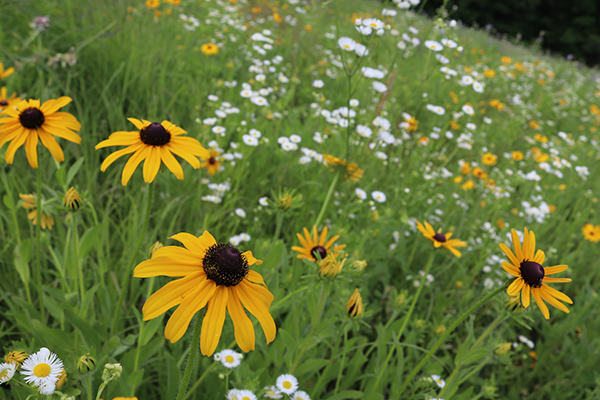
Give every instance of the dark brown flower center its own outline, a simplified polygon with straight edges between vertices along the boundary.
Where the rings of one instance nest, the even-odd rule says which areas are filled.
[[[520,265],[520,269],[521,275],[525,282],[527,284],[532,287],[537,288],[542,286],[543,279],[545,275],[545,272],[542,266],[534,261],[524,260]]]
[[[28,108],[19,114],[19,119],[22,126],[28,129],[36,129],[42,126],[45,121],[45,117],[41,110],[34,108]]]
[[[8,105],[8,102],[5,100],[0,100],[0,106],[4,107]]]
[[[447,241],[447,239],[445,235],[441,233],[436,233],[432,238],[438,242],[439,242],[443,243]]]
[[[248,262],[238,249],[228,244],[219,243],[212,246],[208,249],[203,259],[203,266],[208,278],[214,281],[217,285],[232,286],[239,284],[246,276],[249,270]]]
[[[217,161],[216,160],[214,157],[210,157],[208,161],[208,163],[212,165],[216,164]]]
[[[318,245],[311,249],[311,253],[315,259],[316,261],[317,259],[316,253],[318,253],[321,259],[325,259],[325,258],[327,255],[327,250],[322,246]]]
[[[156,146],[162,146],[170,142],[171,134],[159,123],[152,123],[140,131],[140,138],[143,143],[147,145]]]

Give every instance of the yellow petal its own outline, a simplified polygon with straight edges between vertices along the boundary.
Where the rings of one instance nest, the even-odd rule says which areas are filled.
[[[549,311],[546,305],[542,299],[539,292],[539,289],[535,288],[533,288],[531,292],[538,306],[546,319],[549,319]]]
[[[243,280],[238,286],[237,293],[244,307],[258,319],[265,334],[267,344],[274,340],[276,333],[276,325],[266,306],[263,302],[252,295],[252,291],[248,289],[248,284],[243,284]]]
[[[30,131],[25,145],[26,155],[29,163],[32,168],[38,168],[38,158],[37,151],[38,139],[38,135],[36,131]],[[62,160],[59,161],[64,161],[64,155]]]
[[[124,149],[119,150],[112,153],[104,160],[101,166],[101,171],[104,172],[107,168],[109,166],[116,160],[124,155],[132,153],[137,151],[143,147],[143,145],[134,145],[128,147]]]
[[[515,250],[515,255],[519,262],[519,263],[523,261],[524,260],[523,253],[521,246],[521,243],[517,233],[515,229],[512,229],[511,232],[513,247]]]
[[[226,314],[226,307],[229,295],[229,291],[227,287],[220,285],[216,287],[215,292],[209,302],[205,316],[202,323],[201,339],[200,346],[202,354],[206,356],[211,356],[214,352],[219,342]]]
[[[70,97],[64,96],[56,100],[52,99],[45,102],[40,108],[44,115],[47,115],[55,113],[59,109],[70,103],[72,100]]]
[[[530,249],[530,245],[529,232],[527,228],[524,228],[523,252],[523,255],[524,259],[531,260],[532,256],[530,258],[530,253],[533,253]]]
[[[157,276],[162,276],[179,277],[188,275],[196,272],[203,271],[202,267],[197,265],[189,265],[176,263],[174,260],[169,257],[157,257],[142,262],[135,267],[134,272],[134,277],[143,278]]]
[[[542,265],[545,259],[545,253],[541,250],[537,250],[537,251],[533,260],[535,262],[541,265]]]
[[[38,132],[39,137],[43,145],[49,150],[56,161],[60,162],[64,161],[64,154],[61,147],[53,136],[41,128]]]
[[[335,235],[327,241],[323,247],[326,247],[324,248],[329,249],[330,246],[334,244],[337,239],[339,239],[340,235]]]
[[[216,289],[214,281],[206,280],[207,284],[199,287],[185,297],[179,306],[171,316],[165,328],[165,337],[172,343],[174,343],[182,337],[187,329],[191,320],[197,311],[206,306],[207,302],[211,299]]]
[[[207,285],[207,278],[198,272],[186,276],[186,277],[168,283],[149,297],[143,307],[143,313],[145,321],[158,317],[171,308],[181,303],[186,295],[195,291],[198,287]]]
[[[145,146],[138,150],[130,157],[123,170],[122,175],[122,185],[126,186],[138,165],[145,159],[148,153],[149,148]]]
[[[319,241],[318,240],[319,245],[324,246],[325,242],[327,236],[328,228],[325,226],[320,236]]]
[[[506,272],[513,276],[518,277],[520,276],[520,270],[518,269],[510,263],[506,261],[502,261],[501,265]]]
[[[173,174],[181,181],[184,177],[184,173],[182,167],[169,150],[164,147],[159,147],[160,151],[160,157],[162,161]]]
[[[566,265],[558,265],[550,267],[545,267],[544,269],[545,275],[550,275],[562,272],[568,269],[568,266]]]
[[[232,319],[234,326],[234,333],[237,344],[245,353],[255,349],[255,334],[253,324],[244,310],[238,297],[236,287],[232,287],[230,290],[227,305],[227,309]]]
[[[144,163],[143,170],[143,175],[145,183],[151,183],[156,176],[160,168],[161,162],[160,152],[160,148],[156,146],[151,146],[148,150],[148,154]]]
[[[142,130],[146,126],[149,124],[145,124],[141,121],[137,119],[133,118],[127,118],[131,123],[135,125],[138,130]]]
[[[513,296],[517,294],[522,288],[525,283],[523,279],[521,278],[517,278],[510,284],[507,290],[508,295]]]
[[[570,313],[570,311],[564,304],[559,301],[554,297],[544,290],[544,285],[540,290],[540,292],[542,299],[546,301],[551,305],[560,310],[566,313]]]
[[[185,248],[177,246],[166,246],[157,250],[152,254],[152,258],[155,259],[159,257],[168,257],[177,263],[180,264],[194,265],[200,267],[202,264],[202,259],[205,253],[199,254]]]
[[[571,298],[565,294],[545,284],[543,284],[541,288],[541,290],[545,291],[545,292],[561,301],[571,304],[573,304],[573,302]]]
[[[247,251],[242,253],[242,254],[246,259],[249,266],[256,265],[260,265],[263,263],[262,260],[259,260],[254,257],[251,251]]]
[[[522,305],[524,308],[528,308],[530,304],[530,296],[531,288],[530,286],[526,284],[523,288],[521,292],[521,299]]]
[[[306,227],[303,228],[304,235],[306,239],[308,245],[307,247],[311,249],[315,247],[316,245],[316,244],[312,239],[311,235]]]
[[[499,246],[501,249],[513,264],[514,265],[519,267],[521,262],[517,259],[508,246],[502,243],[500,243]]]
[[[570,282],[573,280],[569,278],[558,278],[544,277],[543,280],[543,282],[550,283],[565,283]]]
[[[19,147],[23,145],[27,139],[29,135],[29,130],[24,130],[23,134],[16,137],[9,145],[6,151],[5,155],[5,159],[8,164],[12,164],[15,154]]]

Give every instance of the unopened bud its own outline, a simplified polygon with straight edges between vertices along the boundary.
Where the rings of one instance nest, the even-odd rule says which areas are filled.
[[[77,368],[79,372],[84,373],[90,372],[96,368],[95,362],[96,362],[94,358],[90,356],[90,352],[80,357],[77,363]]]
[[[63,205],[68,208],[72,211],[76,211],[81,207],[82,203],[82,199],[78,192],[73,188],[75,187],[71,187],[66,193],[63,201]]]

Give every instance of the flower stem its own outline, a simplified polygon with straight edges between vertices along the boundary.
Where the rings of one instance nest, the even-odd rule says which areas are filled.
[[[212,370],[215,367],[216,363],[212,363],[203,373],[200,377],[194,384],[187,394],[183,399],[183,400],[187,400],[208,375]]]
[[[131,255],[131,258],[125,271],[125,275],[119,296],[110,332],[110,336],[115,335],[116,327],[119,318],[125,295],[129,286],[129,281],[132,274],[132,269],[146,232],[149,222],[150,214],[152,205],[155,182],[149,184],[145,214],[142,228],[139,234],[138,240],[135,248]]]
[[[135,355],[133,371],[137,371],[139,364],[141,349],[142,345],[141,338],[145,325],[145,320],[144,322],[143,318],[140,324],[140,328],[137,342],[137,346]],[[149,281],[148,290],[147,289],[146,299],[148,299],[152,293],[155,277],[151,277]],[[136,386],[132,385],[131,389],[130,396],[133,397],[135,393]]]
[[[42,212],[42,174],[40,166],[38,164],[37,173],[37,183],[36,214],[36,269],[35,271],[37,288],[40,305],[41,320],[45,321],[45,313],[43,297],[43,293],[41,269],[41,234]]]
[[[279,210],[277,214],[277,219],[276,230],[274,236],[274,240],[272,241],[276,242],[278,240],[281,230],[283,222],[284,216],[284,212],[283,210]]]
[[[313,225],[318,227],[318,226],[322,219],[326,210],[328,204],[330,200],[336,185],[339,178],[339,174],[336,173],[333,180],[332,181],[325,199],[323,203],[322,207],[316,220],[314,224]]]
[[[403,392],[411,381],[438,349],[459,325],[474,312],[498,294],[506,290],[504,285],[497,288],[488,294],[472,306],[459,317],[442,335],[429,351],[412,371],[404,381],[398,392],[396,393],[395,398],[400,399]]]
[[[470,347],[469,351],[476,349],[487,336],[502,322],[506,319],[506,315],[503,313],[496,318],[488,327],[482,334],[474,344]],[[447,378],[446,384],[441,392],[440,391],[439,397],[442,398],[446,393],[448,388],[452,387],[452,383],[457,377],[459,372],[463,365],[464,364],[460,363],[455,366],[455,368],[448,379]]]
[[[346,350],[347,336],[347,330],[344,326],[343,331],[343,337],[342,348],[343,350],[342,354],[342,358],[340,367],[334,391],[334,395],[338,393],[339,387],[340,382],[341,382],[343,372],[345,365],[347,348]]]
[[[186,392],[190,379],[196,363],[199,350],[202,321],[201,322],[200,318],[198,314],[195,318],[194,326],[193,335],[190,345],[190,352],[182,380],[180,384],[179,389],[176,400],[184,400]]]
[[[77,220],[76,222],[77,215],[74,211],[71,215],[72,229],[73,241],[73,245],[74,249],[73,249],[75,261],[77,268],[77,280],[79,281],[79,285],[80,297],[81,305],[83,305],[84,291],[83,277],[83,273],[81,261],[79,255],[79,241],[77,227]]]
[[[313,325],[311,331],[307,337],[306,336],[305,342],[296,360],[292,366],[289,373],[293,374],[304,354],[307,349],[311,339],[315,332],[320,321],[324,308],[325,302],[327,295],[325,288],[325,283],[322,283],[319,301],[315,315],[313,319]]]
[[[408,312],[400,329],[397,335],[397,341],[399,341],[402,336],[405,329],[411,317],[425,282],[425,280],[431,268],[436,253],[435,249],[431,254],[425,268],[425,271],[422,277],[418,288]],[[396,348],[394,345],[392,345],[384,362],[381,368],[374,385],[372,390],[377,390],[379,384],[393,355]]]

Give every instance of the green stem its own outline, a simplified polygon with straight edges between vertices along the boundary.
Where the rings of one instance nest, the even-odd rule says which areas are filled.
[[[180,384],[179,389],[176,400],[182,400],[187,397],[185,395],[193,371],[196,363],[199,350],[201,329],[202,323],[198,314],[195,318],[193,335],[192,340],[190,344],[191,345],[190,352],[187,363],[182,380]],[[192,394],[191,390],[188,394]]]
[[[306,339],[304,344],[296,360],[292,366],[289,373],[293,374],[304,354],[307,349],[311,339],[315,332],[320,321],[324,308],[325,302],[327,295],[325,288],[325,283],[322,283],[319,301],[317,308],[316,313],[313,320],[313,325],[311,331]]]
[[[203,381],[217,364],[218,363],[212,363],[204,372],[197,381],[196,381],[183,400],[187,400]],[[232,345],[233,346],[228,346],[230,347],[234,346]]]
[[[149,186],[147,197],[146,207],[143,225],[139,235],[137,243],[135,248],[131,255],[131,258],[125,271],[125,275],[119,296],[110,332],[110,336],[115,335],[116,327],[118,321],[125,296],[129,286],[129,281],[132,274],[132,269],[145,235],[149,222],[153,198],[155,182],[151,182]]]
[[[133,371],[137,371],[139,364],[140,357],[142,344],[141,339],[145,325],[145,320],[144,322],[143,318],[140,324],[140,329],[137,342],[137,346],[135,355]],[[148,290],[147,289],[146,299],[148,299],[152,293],[155,277],[151,277],[149,281]],[[132,385],[130,393],[130,396],[133,397],[135,393],[136,386]]]
[[[83,271],[81,261],[79,255],[79,241],[77,227],[77,220],[76,222],[77,215],[74,211],[71,215],[73,241],[73,245],[74,249],[73,249],[77,270],[77,279],[79,283],[79,288],[81,303],[83,305],[84,292],[83,275]]]
[[[404,381],[395,397],[396,399],[400,399],[403,392],[411,381],[438,349],[458,326],[474,312],[498,294],[506,290],[505,285],[503,285],[492,291],[472,306],[466,311],[448,328],[419,363],[418,365],[414,367],[412,371]]]
[[[435,257],[436,251],[435,249],[431,254],[425,268],[425,271],[422,277],[418,288],[408,312],[400,329],[397,335],[397,341],[400,341],[404,331],[411,317],[421,292],[425,284],[425,281],[433,263]],[[377,390],[378,386],[395,351],[396,347],[392,344],[387,356],[381,368],[374,385],[372,390]]]
[[[339,385],[341,381],[343,372],[345,366],[346,358],[346,346],[345,348],[347,341],[347,329],[344,329],[342,348],[344,349],[342,353],[342,358],[340,368],[338,374],[334,391],[334,395],[336,395],[337,394],[339,389]]]
[[[99,388],[96,396],[96,400],[99,400],[102,393],[108,384],[110,382],[102,382]]]
[[[339,174],[336,173],[333,180],[332,181],[325,199],[323,203],[322,207],[314,224],[313,225],[318,227],[319,224],[324,215],[325,212],[332,195],[336,185],[339,178]]]
[[[88,400],[92,400],[93,398],[92,390],[92,386],[91,375],[88,375],[86,380],[87,382],[87,388]]]
[[[37,289],[39,298],[40,306],[41,320],[45,321],[45,312],[43,298],[43,293],[41,269],[41,232],[42,210],[42,175],[41,168],[38,164],[37,173],[37,178],[36,219],[36,272],[35,270]]]
[[[499,315],[482,334],[474,344],[470,347],[469,352],[477,348],[483,341],[499,324],[505,320],[506,316],[503,312],[503,314]],[[439,394],[439,398],[444,398],[444,394],[445,395],[448,388],[452,386],[452,383],[456,378],[463,365],[464,364],[460,363],[455,366],[455,368],[449,378],[447,379],[446,384],[443,389]]]

